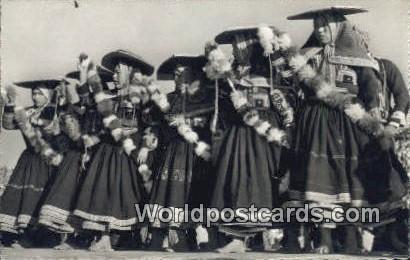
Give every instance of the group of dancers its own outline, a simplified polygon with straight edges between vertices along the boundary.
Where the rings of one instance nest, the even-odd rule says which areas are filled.
[[[157,80],[175,80],[175,91],[167,95],[152,78],[155,68],[141,57],[129,51],[117,50],[104,55],[99,66],[84,53],[78,58],[78,70],[67,74],[65,78],[16,82],[15,86],[31,89],[33,105],[27,108],[17,107],[15,87],[2,88],[3,113],[2,124],[3,129],[20,129],[27,147],[21,155],[0,199],[0,232],[3,246],[19,247],[35,246],[43,239],[47,245],[54,237],[56,249],[83,246],[93,250],[109,250],[124,248],[140,248],[171,251],[216,250],[220,252],[242,252],[262,245],[264,241],[276,239],[282,248],[291,252],[314,251],[321,254],[336,252],[359,253],[373,250],[365,245],[366,233],[375,236],[373,246],[389,244],[393,251],[407,252],[407,191],[406,154],[398,156],[393,143],[405,124],[405,116],[409,107],[409,94],[399,70],[391,61],[379,58],[370,53],[365,35],[346,19],[347,15],[363,12],[362,8],[344,7],[331,7],[290,16],[288,20],[309,19],[314,20],[314,31],[302,48],[295,48],[289,34],[272,26],[240,27],[227,30],[217,35],[215,41],[206,44],[203,55],[172,55],[157,68]],[[135,206],[152,205],[184,211],[186,203],[192,209],[202,205],[219,209],[294,207],[314,205],[329,211],[336,207],[378,207],[381,213],[381,223],[325,223],[319,224],[248,222],[215,223],[210,229],[198,223],[186,223],[177,218],[165,223],[156,217],[153,221],[138,222]],[[218,45],[232,45],[232,58],[227,58]]]

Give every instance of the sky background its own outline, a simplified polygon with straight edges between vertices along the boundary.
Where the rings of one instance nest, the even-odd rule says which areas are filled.
[[[295,43],[301,45],[312,32],[312,21],[287,21],[286,17],[306,10],[333,5],[357,5],[369,9],[368,13],[352,15],[347,18],[370,34],[370,48],[374,54],[393,60],[407,78],[409,26],[408,14],[410,1],[404,0],[365,0],[347,1],[313,0],[309,1],[301,0],[182,0],[178,1],[166,0],[77,0],[80,8],[75,8],[73,0],[1,0],[1,86],[17,81],[62,76],[75,69],[77,57],[81,52],[85,52],[98,63],[105,53],[118,49],[128,49],[140,55],[157,67],[164,60],[175,53],[199,54],[203,52],[204,43],[228,27],[236,26],[257,25],[261,23],[270,24],[290,33]],[[14,166],[24,146],[21,134],[17,131],[7,131],[3,130],[0,135],[0,165]],[[19,90],[18,105],[31,105],[29,92]]]

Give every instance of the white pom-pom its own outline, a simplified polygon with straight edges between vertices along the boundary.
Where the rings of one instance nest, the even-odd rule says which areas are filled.
[[[303,81],[304,80],[309,80],[314,78],[317,74],[317,72],[309,65],[305,65],[307,66],[303,66],[298,70],[297,75],[299,79],[299,80]]]
[[[182,136],[183,136],[187,135],[185,134],[192,130],[190,128],[189,126],[185,124],[180,124],[182,125],[179,125],[177,129],[178,133]]]
[[[406,125],[406,114],[405,116],[404,112],[400,111],[396,111],[391,115],[391,119],[395,119],[399,121],[400,123],[400,125]]]
[[[166,95],[161,93],[156,101],[155,101],[158,106],[161,110],[161,111],[165,112],[166,111],[170,108],[170,105],[166,96]]]
[[[190,131],[185,132],[184,137],[185,140],[190,143],[195,143],[197,142],[199,138],[198,134],[190,129]]]
[[[142,174],[147,172],[150,171],[148,165],[144,163],[145,164],[141,164],[138,168],[138,172],[142,173]]]
[[[143,164],[146,163],[147,159],[148,159],[149,149],[145,147],[143,147],[139,150],[138,154],[138,158],[137,159],[139,164]]]
[[[260,43],[264,50],[264,55],[267,56],[273,53],[273,49],[276,36],[274,34],[271,28],[265,25],[262,25],[258,27],[258,31],[257,33],[259,40]]]
[[[134,96],[130,98],[131,103],[134,104],[138,104],[142,101],[141,100],[138,96]]]
[[[122,133],[123,133],[121,128],[115,128],[117,129],[113,129],[111,132],[111,136],[112,135],[115,141],[119,141],[121,139],[122,135]]]
[[[285,135],[285,134],[282,130],[275,128],[270,128],[266,136],[268,142],[281,142]]]
[[[61,163],[63,158],[62,155],[58,154],[54,156],[53,157],[51,161],[51,164],[55,166],[57,166]]]
[[[107,117],[106,116],[103,120],[103,123],[105,127],[109,127],[109,126],[113,120],[114,121],[117,117],[115,115],[111,115]]]
[[[242,93],[238,91],[235,91],[231,93],[231,99],[233,104],[236,110],[247,104],[247,98],[243,96],[243,94]]]
[[[106,97],[103,92],[99,92],[95,94],[94,97],[95,102],[98,103],[102,102],[105,98]]]
[[[363,118],[366,113],[365,109],[359,104],[349,104],[351,105],[347,105],[347,106],[344,110],[344,111],[350,118],[353,122],[357,122],[359,120]]]
[[[132,151],[136,149],[136,147],[132,139],[130,138],[126,138],[123,142],[123,147],[125,151],[128,154],[126,155],[130,155]]]
[[[158,87],[154,84],[151,84],[147,86],[147,89],[150,94],[152,94],[156,92],[160,92],[159,91]]]
[[[246,113],[243,119],[244,119],[245,124],[252,127],[256,125],[259,121],[260,120],[259,115],[259,114],[255,113],[257,114],[251,113],[253,112],[249,112],[247,113]]]
[[[196,143],[195,152],[198,156],[206,160],[209,160],[210,156],[210,146],[204,142],[200,141]]]
[[[323,98],[329,96],[332,92],[333,89],[330,84],[327,83],[322,81],[319,89],[316,93],[316,96],[319,98]]]
[[[294,70],[292,71],[298,71],[304,66],[308,63],[307,62],[306,58],[302,55],[299,54],[295,56],[290,58],[289,62],[289,66]]]
[[[292,41],[290,35],[287,33],[281,33],[283,34],[279,35],[278,40],[279,48],[282,50],[286,50],[290,48],[292,43]]]
[[[43,155],[47,157],[53,154],[54,152],[51,148],[47,148],[43,151]]]
[[[257,127],[255,129],[259,135],[265,135],[267,130],[271,127],[271,124],[269,122],[265,121]]]

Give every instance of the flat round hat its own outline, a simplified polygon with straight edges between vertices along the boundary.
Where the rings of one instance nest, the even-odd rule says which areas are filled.
[[[288,20],[308,20],[313,19],[319,15],[322,14],[333,14],[346,15],[350,15],[360,13],[368,12],[369,11],[361,7],[355,6],[334,6],[330,7],[317,9],[312,10],[301,13],[287,17]]]
[[[154,71],[154,66],[153,66],[138,55],[126,50],[116,50],[105,55],[102,59],[101,64],[105,67],[112,71],[114,71],[115,66],[121,62],[122,62],[132,67],[140,69],[142,73],[148,76],[152,75]]]
[[[207,58],[203,55],[178,54],[174,54],[160,65],[157,72],[157,80],[174,80],[174,72],[177,66],[190,67],[193,71],[201,73],[203,72],[203,68],[207,62]]]

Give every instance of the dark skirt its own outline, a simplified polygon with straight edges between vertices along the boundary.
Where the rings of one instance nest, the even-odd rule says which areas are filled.
[[[48,166],[39,154],[30,149],[27,149],[23,151],[11,176],[4,192],[0,200],[0,231],[16,233],[21,229],[24,229],[35,224],[37,220],[41,206],[42,206],[50,184],[52,181],[52,168]]]
[[[65,154],[64,159],[61,163],[57,171],[56,178],[51,187],[43,206],[42,207],[40,212],[39,223],[44,225],[53,231],[64,233],[70,233],[74,232],[75,224],[75,219],[71,214],[74,204],[76,201],[80,187],[82,178],[85,173],[81,171],[82,152],[78,149],[73,149]]]
[[[389,203],[404,194],[402,188],[396,189],[393,185],[401,182],[400,177],[401,173],[397,171],[398,167],[393,167],[391,152],[382,150],[377,140],[362,131],[341,111],[330,108],[323,104],[316,101],[307,101],[301,109],[297,119],[295,140],[293,148],[295,164],[292,164],[290,179],[289,196],[291,200],[312,202],[324,205],[361,206],[377,206],[385,209],[390,208]]]
[[[235,210],[239,208],[248,208],[252,205],[257,208],[265,207],[270,209],[278,205],[279,201],[278,189],[279,185],[279,168],[281,152],[281,147],[267,141],[265,137],[259,135],[254,128],[247,126],[239,119],[231,121],[222,135],[218,145],[219,148],[216,155],[214,164],[215,170],[213,181],[209,206],[221,210],[224,208],[230,208]],[[275,127],[280,126],[280,119],[278,114],[274,110],[259,111],[259,116],[264,120],[268,121]],[[262,223],[257,219],[250,221],[250,215],[244,223],[223,223],[232,227],[237,226],[238,228],[251,226],[254,228],[260,226],[270,226],[270,223]]]
[[[164,152],[163,157],[154,173],[154,181],[149,203],[151,208],[160,207],[164,207],[169,208],[182,215],[185,210],[185,204],[188,210],[201,205],[199,204],[205,204],[210,195],[209,191],[210,187],[209,185],[210,163],[205,161],[201,157],[196,156],[193,145],[186,142],[180,137],[176,137],[167,146]],[[182,226],[182,220],[175,215],[172,221],[168,223],[160,222],[157,215],[152,225],[154,227],[167,227],[171,226],[178,227],[188,227],[190,223],[185,223]]]
[[[87,229],[103,231],[114,230],[131,230],[137,223],[135,204],[141,203],[144,196],[144,190],[142,180],[137,171],[137,167],[132,158],[125,153],[120,143],[114,142],[111,137],[106,136],[101,138],[102,141],[97,146],[85,175],[84,180],[79,193],[73,214],[82,219],[82,228]]]

